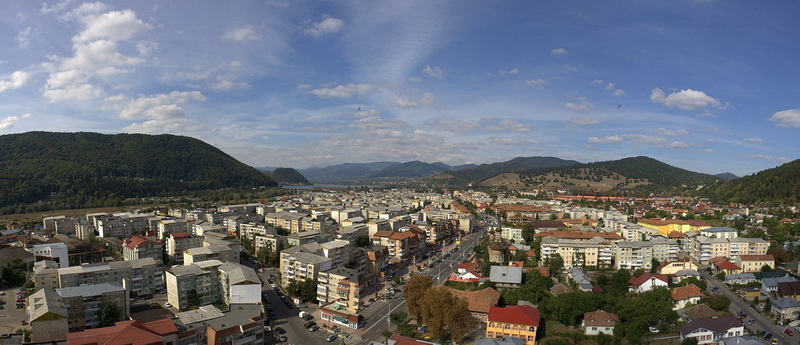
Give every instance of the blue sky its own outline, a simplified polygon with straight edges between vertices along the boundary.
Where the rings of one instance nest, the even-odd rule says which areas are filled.
[[[795,19],[800,7],[797,1],[508,1],[195,1],[42,2],[5,0],[0,21],[0,135],[38,130],[187,135],[206,141],[250,165],[304,168],[350,162],[418,160],[453,164],[499,162],[520,156],[554,156],[586,162],[645,155],[697,172],[749,174],[799,158],[800,149],[800,33]]]

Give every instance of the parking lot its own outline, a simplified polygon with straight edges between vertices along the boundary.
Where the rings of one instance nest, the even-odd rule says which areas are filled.
[[[14,333],[18,329],[28,327],[21,325],[21,320],[27,320],[26,308],[16,309],[16,298],[17,288],[12,289],[7,289],[1,290],[5,295],[0,295],[0,299],[6,302],[0,310],[0,334]],[[27,302],[25,302],[25,307],[27,307]]]

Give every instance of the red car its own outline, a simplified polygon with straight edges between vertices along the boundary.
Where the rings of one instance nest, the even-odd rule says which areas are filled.
[[[794,333],[790,330],[792,329],[787,328],[784,330],[784,334],[785,333],[790,336],[794,335],[792,334]]]

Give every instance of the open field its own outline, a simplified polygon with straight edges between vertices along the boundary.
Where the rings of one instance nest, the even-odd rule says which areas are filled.
[[[138,206],[130,206],[108,207],[99,208],[81,209],[58,210],[31,213],[4,215],[0,215],[0,224],[5,224],[11,222],[18,222],[22,223],[30,221],[41,222],[42,219],[46,217],[62,215],[67,216],[83,216],[88,213],[96,213],[105,212],[109,213],[116,212],[132,211],[137,209],[152,208],[154,205],[142,205]]]

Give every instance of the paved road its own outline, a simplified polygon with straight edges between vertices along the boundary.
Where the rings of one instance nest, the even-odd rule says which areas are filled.
[[[708,283],[709,290],[713,287],[717,287],[720,293],[725,295],[731,299],[731,303],[729,310],[735,315],[741,311],[748,315],[745,319],[745,321],[752,319],[756,321],[751,325],[744,326],[749,330],[757,333],[764,329],[768,333],[772,333],[774,338],[779,339],[779,344],[790,345],[794,345],[800,343],[800,332],[793,332],[794,336],[789,336],[783,332],[786,326],[779,326],[772,324],[770,320],[765,317],[758,311],[754,309],[747,303],[741,299],[716,277],[701,269],[700,272],[703,277]]]
[[[388,315],[399,310],[406,311],[405,299],[401,292],[393,298],[388,300],[376,301],[362,313],[367,321],[366,328],[362,336],[363,343],[367,343],[370,341],[384,341],[382,333],[390,327],[395,327],[387,321]],[[485,234],[485,228],[481,228],[463,240],[459,246],[459,250],[448,258],[443,260],[439,265],[431,269],[423,271],[423,273],[432,276],[434,285],[440,285],[447,281],[454,268],[466,258],[472,255],[474,246]]]

